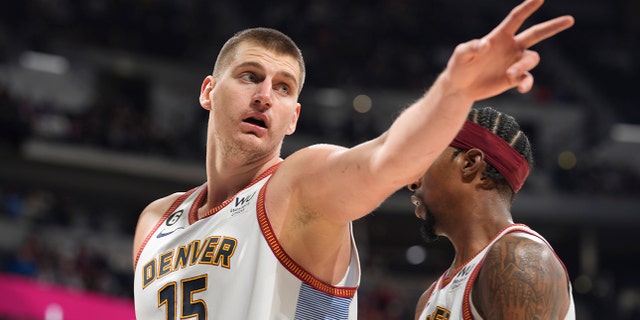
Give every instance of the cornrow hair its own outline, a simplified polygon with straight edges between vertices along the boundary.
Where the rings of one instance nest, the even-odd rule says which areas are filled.
[[[528,163],[530,168],[533,168],[534,163],[533,156],[532,147],[526,134],[520,129],[520,125],[516,122],[515,118],[507,114],[498,111],[490,107],[479,107],[471,109],[467,119],[486,128],[504,140],[525,158]],[[510,190],[511,189],[503,176],[499,173],[495,167],[487,163],[487,168],[483,175],[492,179],[497,183],[505,187]]]

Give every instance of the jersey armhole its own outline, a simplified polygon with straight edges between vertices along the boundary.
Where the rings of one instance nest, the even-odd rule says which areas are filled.
[[[141,255],[141,254],[151,237],[157,230],[160,226],[175,209],[190,195],[200,187],[195,187],[178,197],[166,211],[147,235],[144,240],[137,252],[135,260],[133,263],[134,270],[137,266],[137,263]]]

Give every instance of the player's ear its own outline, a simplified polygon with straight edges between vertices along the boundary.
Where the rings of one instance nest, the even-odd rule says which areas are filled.
[[[476,148],[472,148],[464,152],[464,156],[465,164],[462,170],[463,179],[477,179],[480,185],[484,189],[490,189],[495,188],[495,183],[492,179],[484,177],[484,173],[487,167],[487,163],[485,159],[485,153],[480,149]]]
[[[203,81],[201,86],[201,90],[199,98],[199,101],[202,107],[207,110],[211,110],[212,107],[211,94],[212,91],[215,86],[215,79],[211,76],[207,76]]]
[[[480,172],[484,169],[483,165],[484,161],[484,153],[481,149],[473,148],[463,152],[464,161],[464,167],[462,168],[463,172],[463,176],[467,176],[476,174]]]
[[[301,104],[297,103],[292,115],[291,121],[289,125],[289,127],[286,132],[287,135],[290,135],[294,133],[296,129],[297,125],[297,121],[298,121],[301,109]]]

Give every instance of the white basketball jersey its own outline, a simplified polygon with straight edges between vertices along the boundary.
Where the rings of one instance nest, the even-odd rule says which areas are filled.
[[[500,233],[480,252],[470,261],[460,268],[453,278],[445,278],[444,274],[429,288],[428,297],[428,301],[419,318],[421,320],[483,320],[474,307],[471,296],[472,288],[486,254],[493,244],[505,235],[511,232],[520,231],[533,235],[539,238],[543,241],[550,247],[549,243],[540,235],[525,225],[519,224],[512,224]],[[569,285],[569,293],[571,297],[569,309],[564,319],[569,320],[575,320],[575,311],[570,282]]]
[[[264,197],[268,179],[278,166],[274,166],[233,197],[214,209],[211,215],[197,220],[197,210],[206,200],[206,183],[182,195],[166,213],[146,239],[135,262],[134,288],[136,316],[138,320],[221,319],[357,319],[357,289],[360,279],[360,267],[355,243],[352,237],[352,253],[350,265],[340,285],[335,287],[318,279],[294,262],[281,247],[272,229],[265,210]]]

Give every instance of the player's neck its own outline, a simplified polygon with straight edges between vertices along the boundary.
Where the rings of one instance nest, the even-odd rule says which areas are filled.
[[[458,232],[447,236],[455,249],[455,257],[450,269],[451,271],[462,266],[467,263],[472,259],[490,243],[493,241],[497,234],[509,225],[514,223],[511,219],[507,219],[503,217],[494,217],[483,220],[465,224],[465,226],[459,226]]]
[[[214,208],[233,196],[246,187],[268,169],[283,160],[277,157],[264,162],[236,163],[232,161],[228,161],[221,163],[216,163],[207,167],[207,187],[208,191],[207,200],[204,205],[204,207]]]

